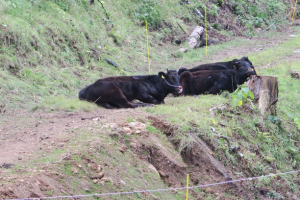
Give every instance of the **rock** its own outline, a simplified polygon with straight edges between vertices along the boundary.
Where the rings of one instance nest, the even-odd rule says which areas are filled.
[[[189,50],[186,48],[181,48],[178,50],[184,53],[185,53]]]
[[[111,128],[112,129],[117,127],[117,124],[115,123],[109,123],[104,125],[101,127],[106,128]]]
[[[146,125],[140,122],[130,122],[129,125],[129,127],[135,130],[142,130],[146,129]]]
[[[126,152],[125,151],[122,147],[118,147],[118,150],[122,153]]]
[[[2,163],[4,164],[0,165],[0,168],[3,168],[8,169],[13,167],[15,165],[11,163]]]
[[[118,127],[116,123],[112,123],[108,126],[112,129],[116,129]]]
[[[112,178],[108,177],[104,177],[103,179],[102,177],[102,181],[107,182],[109,182],[113,183],[113,182]]]
[[[130,145],[132,148],[136,149],[137,148],[137,144],[135,142],[131,142]]]
[[[132,132],[132,130],[131,129],[127,127],[123,127],[123,129],[126,135],[130,135]]]
[[[90,176],[91,179],[102,179],[104,176],[104,172],[103,171],[97,174],[93,175]]]
[[[58,147],[64,147],[65,143],[60,143],[59,142]]]
[[[151,195],[154,200],[159,200],[160,198],[152,194]]]
[[[99,180],[98,179],[94,179],[93,182],[94,184],[98,183]]]
[[[96,124],[98,124],[99,118],[96,118],[92,119],[92,121]]]
[[[105,184],[105,182],[104,181],[100,181],[99,183],[98,181],[98,184],[104,186]]]
[[[114,138],[118,139],[122,136],[119,134],[126,134],[124,130],[120,129],[116,130],[118,131],[118,133],[114,132],[111,132],[107,134],[112,138]]]
[[[166,175],[162,170],[158,170],[159,174],[163,177],[166,177]]]
[[[291,70],[290,73],[291,73],[291,77],[294,78],[299,79],[299,72],[294,70]]]
[[[120,179],[120,183],[123,185],[126,185],[125,181],[121,180]]]
[[[102,166],[101,165],[97,165],[97,170],[99,173],[102,169]]]
[[[15,179],[19,177],[18,176],[17,174],[14,174],[10,175],[10,177],[11,179]]]
[[[152,170],[159,176],[159,173],[155,167],[151,164],[149,164],[148,167]]]
[[[175,42],[177,45],[181,44],[182,41],[180,39],[176,39]]]
[[[49,134],[45,134],[47,133],[44,134],[41,136],[40,137],[41,140],[49,139],[49,137],[50,139]]]
[[[79,170],[76,168],[72,168],[72,172],[75,174],[78,174]]]

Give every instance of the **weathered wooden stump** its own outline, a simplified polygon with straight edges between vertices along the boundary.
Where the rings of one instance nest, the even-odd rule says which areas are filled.
[[[271,114],[276,115],[276,104],[278,100],[278,77],[272,76],[251,76],[249,80],[247,81],[246,85],[248,85],[250,90],[253,92],[255,99],[254,97],[254,102],[258,104],[258,108],[261,110],[261,114],[263,115],[267,112],[268,113],[270,112]]]
[[[291,70],[290,73],[291,73],[291,77],[298,79],[299,79],[299,72],[294,70]]]

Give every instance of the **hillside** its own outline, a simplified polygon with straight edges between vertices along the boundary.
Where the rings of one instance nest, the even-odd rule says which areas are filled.
[[[283,1],[275,0],[247,2],[238,0],[220,1],[193,1],[189,4],[179,1],[166,0],[96,1],[92,4],[85,0],[42,1],[14,0],[0,0],[0,106],[0,139],[0,198],[6,199],[81,195],[185,187],[186,175],[190,175],[190,186],[199,185],[299,170],[300,123],[299,80],[290,77],[289,70],[299,70],[300,27],[289,28],[286,11],[287,7]],[[231,108],[232,94],[224,92],[220,95],[210,95],[167,97],[165,105],[144,108],[108,110],[77,99],[79,90],[98,79],[109,76],[149,74],[146,40],[145,17],[149,26],[150,57],[152,74],[169,69],[189,68],[202,63],[215,62],[248,56],[253,63],[259,75],[279,77],[279,97],[276,116],[267,115],[262,118],[256,106],[249,101],[239,108]],[[254,180],[190,190],[190,199],[300,199],[299,173],[262,178]],[[190,49],[185,54],[177,50],[182,47],[188,47],[187,42],[177,46],[174,41],[185,36],[178,22],[188,34],[198,25],[204,25],[204,19],[192,12],[196,7],[203,15],[205,3],[208,11],[208,36],[222,43],[208,47],[208,57],[204,48]],[[97,199],[185,199],[185,190],[174,190],[167,191],[91,197]],[[219,134],[227,137],[233,146],[240,146],[243,157],[229,150],[226,140],[219,138]],[[223,104],[225,109],[211,117],[209,109]],[[117,62],[118,68],[106,63],[105,59]]]

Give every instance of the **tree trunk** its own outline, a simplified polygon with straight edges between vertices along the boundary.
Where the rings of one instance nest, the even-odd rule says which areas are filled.
[[[205,30],[204,29],[203,27],[199,26],[197,26],[190,35],[189,38],[189,46],[192,48],[196,48],[198,43],[198,39],[199,41],[202,34],[203,34]]]
[[[276,115],[276,104],[278,100],[278,77],[272,76],[251,76],[249,80],[247,81],[246,85],[248,85],[250,90],[252,91],[255,97],[254,99],[255,103],[257,103],[262,115],[266,113],[270,113],[274,115]]]

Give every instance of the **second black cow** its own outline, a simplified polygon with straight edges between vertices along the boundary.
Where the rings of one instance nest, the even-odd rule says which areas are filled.
[[[242,71],[238,71],[234,69],[229,70],[205,70],[192,73],[188,71],[183,72],[180,76],[180,83],[183,88],[183,95],[195,94],[194,95],[209,93],[207,94],[217,94],[224,90],[232,92],[236,89],[238,84],[241,82],[243,83],[249,76],[254,75],[253,71],[248,73],[248,70]]]
[[[226,70],[235,69],[241,75],[239,76],[244,76],[244,78],[241,78],[237,84],[242,84],[246,81],[247,77],[246,79],[247,76],[245,72],[251,73],[251,75],[256,75],[256,72],[252,63],[247,57],[243,57],[240,59],[235,59],[231,61],[225,62],[221,62],[205,64],[200,65],[196,67],[190,69],[182,68],[179,69],[178,72],[179,75],[185,71],[195,72],[205,70]]]

